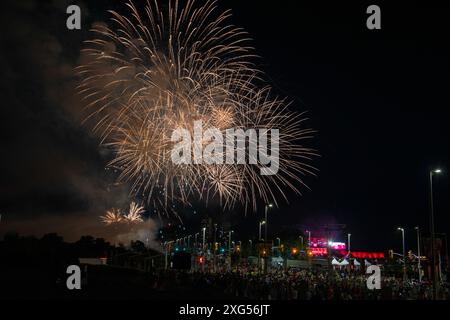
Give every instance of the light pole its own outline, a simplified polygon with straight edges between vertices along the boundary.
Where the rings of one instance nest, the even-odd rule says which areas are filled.
[[[402,242],[403,260],[403,280],[406,281],[406,263],[405,246],[405,239],[404,228],[398,227],[397,230],[400,230],[402,234]]]
[[[350,252],[351,248],[351,235],[352,234],[348,233],[348,252]]]
[[[303,250],[303,245],[304,241],[303,236],[299,236],[299,237],[301,241],[301,247]]]
[[[432,270],[433,292],[433,299],[436,300],[437,296],[437,291],[436,270],[435,265],[436,267],[435,236],[434,219],[433,186],[433,176],[434,174],[438,174],[442,172],[441,169],[435,169],[429,171],[430,193],[430,230],[431,236]]]
[[[205,248],[205,243],[206,231],[206,227],[203,227],[202,230],[202,252]]]
[[[217,224],[214,224],[214,243],[216,243],[216,240],[217,236],[216,238],[217,234]]]
[[[266,204],[265,207],[265,238],[264,236],[265,241],[268,241],[267,235],[268,221],[268,212],[269,208],[271,208],[274,206],[271,203],[270,204]]]
[[[308,247],[310,247],[311,243],[311,231],[307,230],[306,229],[306,233],[308,233]]]
[[[261,237],[261,229],[262,225],[266,224],[266,221],[260,221],[259,224],[259,240],[263,239]]]
[[[164,242],[165,254],[165,264],[164,269],[167,270],[168,264],[168,255],[167,246],[167,242]]]
[[[214,224],[214,241],[213,258],[213,271],[216,272],[216,240],[217,228],[217,224]]]
[[[197,249],[198,245],[198,239],[197,241],[199,233],[196,233],[195,236],[195,246]]]
[[[232,233],[235,231],[231,230],[229,232],[229,245],[228,243],[229,254],[231,257],[231,241]]]
[[[201,250],[203,258],[203,262],[201,268],[202,266],[202,273],[204,270],[205,265],[206,261],[205,246],[206,229],[206,227],[203,227],[202,230],[202,250]]]
[[[421,269],[420,246],[420,231],[419,227],[415,227],[417,234],[417,246],[418,264],[418,271],[419,285],[421,282]]]
[[[189,250],[190,248],[190,239],[192,236],[193,235],[188,235],[188,239],[187,243],[188,241],[187,246]]]
[[[281,240],[278,236],[276,239],[278,240],[278,247],[282,246],[281,245]]]
[[[164,269],[167,270],[168,266],[168,246],[169,246],[175,241],[171,241],[167,242],[168,241],[164,242],[165,254],[165,262]],[[170,250],[170,247],[169,248]]]

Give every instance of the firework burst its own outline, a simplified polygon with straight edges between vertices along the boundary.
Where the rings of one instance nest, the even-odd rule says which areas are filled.
[[[103,143],[114,151],[114,159],[107,165],[119,171],[118,181],[131,184],[134,195],[145,198],[156,207],[170,208],[176,201],[188,206],[193,198],[208,201],[214,197],[226,208],[232,208],[237,202],[256,210],[258,199],[277,203],[279,197],[286,198],[285,190],[290,189],[299,193],[303,175],[314,174],[315,169],[307,163],[317,154],[303,145],[304,140],[312,137],[313,130],[302,128],[304,115],[290,112],[284,99],[274,98],[269,87],[258,87],[262,73],[255,68],[251,62],[254,56],[246,32],[227,23],[231,12],[219,12],[215,1],[208,1],[202,5],[188,0],[181,5],[178,1],[170,1],[165,9],[150,0],[141,13],[132,2],[126,3],[130,13],[125,16],[111,10],[111,27],[98,23],[93,29],[97,39],[87,41],[82,56],[83,64],[77,69],[81,79],[79,90],[86,102],[87,120],[93,121],[95,130],[100,134]],[[261,164],[214,164],[176,165],[171,160],[173,145],[171,138],[173,131],[181,127],[193,133],[193,123],[201,120],[205,129],[216,128],[222,132],[231,127],[241,129],[280,129],[279,173],[272,176],[260,176]]]
[[[141,206],[134,202],[133,201],[130,205],[129,212],[123,217],[124,221],[128,222],[129,223],[136,223],[143,222],[142,215],[145,212],[144,207]]]
[[[109,225],[123,222],[123,216],[120,210],[114,208],[112,209],[107,211],[105,215],[100,217],[103,222],[107,225]]]

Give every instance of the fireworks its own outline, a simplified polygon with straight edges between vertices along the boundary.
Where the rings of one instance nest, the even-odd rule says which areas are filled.
[[[95,130],[101,135],[102,143],[114,151],[114,159],[107,165],[120,172],[118,182],[130,183],[135,196],[145,197],[153,206],[171,208],[177,201],[188,206],[193,199],[209,201],[217,198],[225,208],[232,208],[237,202],[256,210],[258,199],[276,204],[280,196],[286,198],[285,188],[300,192],[299,185],[304,185],[302,176],[314,173],[314,168],[307,163],[316,155],[313,150],[302,145],[303,140],[311,138],[313,130],[302,128],[303,114],[290,112],[287,101],[273,97],[270,87],[258,87],[262,73],[252,65],[253,50],[248,44],[249,40],[246,32],[227,23],[231,12],[218,12],[215,0],[200,5],[193,1],[179,2],[170,0],[167,7],[160,7],[157,1],[149,1],[141,13],[130,1],[127,5],[130,14],[121,15],[111,10],[112,26],[98,24],[92,29],[98,38],[87,42],[82,57],[83,64],[77,70],[82,79],[79,89],[84,98],[88,112],[87,120],[93,121]],[[263,165],[259,158],[254,164],[207,164],[181,165],[172,163],[171,154],[174,144],[171,140],[172,133],[179,127],[193,133],[194,122],[201,120],[205,129],[215,128],[223,132],[229,128],[280,129],[279,173],[272,176],[262,176],[259,171]],[[135,206],[128,214],[126,220],[141,219]]]
[[[103,222],[108,225],[123,222],[123,217],[120,211],[120,210],[114,208],[112,209],[107,211],[105,215],[100,217]]]
[[[143,222],[143,220],[141,216],[144,211],[144,207],[140,206],[134,202],[133,201],[130,205],[129,212],[125,215],[124,216],[124,220],[129,223],[134,223]]]
[[[100,217],[103,222],[107,225],[110,225],[120,223],[125,223],[134,224],[138,223],[143,222],[142,215],[145,211],[143,206],[139,205],[135,202],[131,202],[128,213],[126,214],[122,214],[121,210],[114,208],[107,211],[105,215]]]

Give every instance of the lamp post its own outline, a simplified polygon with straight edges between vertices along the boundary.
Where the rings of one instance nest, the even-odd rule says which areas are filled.
[[[437,297],[437,286],[436,275],[437,277],[436,270],[436,261],[435,238],[434,218],[433,187],[433,176],[434,174],[438,174],[442,172],[441,169],[435,169],[429,171],[430,193],[430,228],[431,238],[432,268],[432,272],[433,294],[434,301]]]
[[[270,204],[266,204],[265,207],[265,238],[264,236],[265,241],[268,241],[267,235],[268,221],[268,212],[269,208],[271,208],[274,206],[271,203]]]
[[[202,273],[204,270],[205,265],[206,261],[205,246],[206,231],[206,227],[203,227],[202,230],[202,254],[204,261],[203,259],[202,268]]]
[[[421,269],[420,246],[420,231],[419,227],[415,227],[417,234],[417,246],[418,264],[418,271],[419,285],[421,282]]]
[[[299,238],[301,242],[301,247],[303,250],[303,246],[304,242],[303,236],[299,236]]]
[[[262,225],[266,224],[266,221],[260,221],[259,224],[259,240],[263,239],[261,237],[261,229]]]
[[[205,248],[205,244],[206,232],[206,227],[203,227],[202,230],[202,252]]]
[[[216,244],[217,240],[216,242],[217,230],[217,224],[214,224],[214,241],[213,258],[213,271],[216,272]]]
[[[350,252],[351,248],[351,235],[352,234],[348,233],[348,252]]]
[[[229,254],[231,257],[231,241],[232,233],[235,231],[231,230],[229,232],[229,245],[228,243]]]
[[[167,270],[168,264],[168,255],[167,246],[167,242],[164,242],[165,256],[165,262],[164,269]]]
[[[311,231],[307,230],[306,229],[306,233],[308,233],[308,247],[312,246],[311,245]]]
[[[406,281],[406,263],[405,246],[405,239],[404,228],[398,227],[397,230],[401,231],[402,235],[402,242],[403,260],[403,280]]]

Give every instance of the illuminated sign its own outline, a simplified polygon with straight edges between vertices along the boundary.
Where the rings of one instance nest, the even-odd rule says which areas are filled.
[[[350,255],[355,258],[366,259],[383,259],[385,258],[385,254],[382,252],[351,252]]]
[[[345,250],[346,248],[346,244],[342,242],[331,242],[329,243],[331,248],[335,250]]]
[[[328,252],[327,248],[310,248],[308,254],[308,255],[319,256],[324,256],[328,254]]]
[[[331,240],[329,241],[328,242],[326,238],[311,238],[310,247],[313,248],[328,248],[328,247],[334,250],[345,250],[346,248],[346,244],[342,242],[336,242]]]
[[[311,238],[310,245],[310,247],[317,248],[322,248],[327,247],[327,240],[324,238],[317,238],[313,237],[315,238]]]

